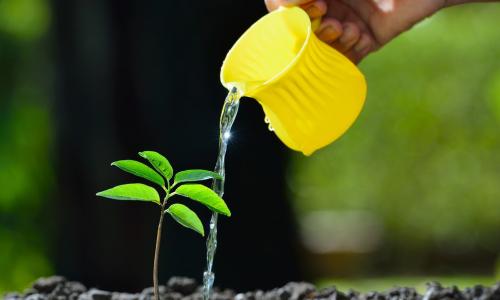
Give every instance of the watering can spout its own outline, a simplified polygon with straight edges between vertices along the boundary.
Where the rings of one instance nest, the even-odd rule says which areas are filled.
[[[307,15],[301,8],[282,8],[263,17],[248,29],[240,38],[226,56],[221,71],[221,82],[228,90],[235,86],[245,96],[254,98],[260,103],[276,135],[289,147],[308,155],[336,140],[351,126],[361,111],[366,95],[366,84],[363,75],[353,63],[340,53],[318,39],[313,32],[313,25]]]

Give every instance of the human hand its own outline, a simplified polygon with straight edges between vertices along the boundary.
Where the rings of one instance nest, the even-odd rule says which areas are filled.
[[[345,55],[356,64],[370,53],[379,49],[400,34],[409,29],[415,24],[448,5],[466,1],[455,0],[327,0],[264,0],[269,11],[275,10],[280,6],[301,6],[313,20],[322,16],[322,21],[316,33],[319,38]]]

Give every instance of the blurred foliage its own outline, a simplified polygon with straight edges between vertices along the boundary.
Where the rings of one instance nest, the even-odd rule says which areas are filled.
[[[479,251],[495,254],[500,252],[500,76],[500,32],[498,28],[499,4],[475,4],[451,8],[441,12],[419,25],[364,61],[361,66],[368,83],[368,98],[364,109],[354,126],[338,141],[310,157],[295,155],[289,171],[289,185],[299,219],[314,211],[329,210],[338,212],[361,211],[370,213],[381,222],[383,230],[382,240],[372,259],[383,253],[395,254],[384,265],[397,265],[409,268],[410,272],[423,272],[426,258],[433,253],[473,255]],[[473,269],[476,261],[464,262]],[[482,271],[493,273],[493,262],[490,269]]]
[[[48,6],[44,0],[0,0],[0,88],[0,271],[0,291],[21,289],[38,276],[50,274],[51,266],[48,257],[48,245],[50,222],[42,212],[42,206],[50,205],[48,201],[53,183],[52,167],[50,160],[50,152],[52,140],[52,129],[48,103],[50,80],[50,68],[46,67],[49,62],[43,41],[49,22]]]
[[[50,18],[49,8],[45,0],[0,0],[0,29],[5,35],[5,33],[16,38],[31,40],[44,34],[47,30]]]

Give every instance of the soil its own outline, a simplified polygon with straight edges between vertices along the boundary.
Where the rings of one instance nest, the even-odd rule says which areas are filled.
[[[313,284],[302,282],[291,282],[282,287],[267,291],[260,290],[243,293],[236,293],[231,290],[222,290],[215,288],[212,298],[214,300],[439,300],[469,300],[500,300],[500,282],[490,288],[479,285],[461,290],[456,287],[444,287],[436,282],[427,283],[427,290],[424,295],[419,294],[414,288],[398,287],[382,292],[359,293],[355,291],[342,292],[333,287],[318,290]],[[105,291],[93,288],[88,289],[81,283],[67,280],[59,275],[45,278],[41,278],[34,282],[31,287],[22,293],[9,293],[3,296],[5,300],[67,300],[146,300],[153,299],[153,288],[149,287],[138,293],[125,293]],[[173,277],[164,285],[160,286],[160,300],[202,300],[201,288],[194,279],[179,277]]]

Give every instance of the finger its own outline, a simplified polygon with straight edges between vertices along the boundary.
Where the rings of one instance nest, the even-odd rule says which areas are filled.
[[[332,18],[325,18],[321,23],[321,24],[317,30],[316,29],[316,34],[319,39],[327,43],[328,44],[330,44],[337,40],[342,34],[342,27],[341,23],[337,20]]]
[[[281,1],[273,0],[265,0],[265,5],[269,12],[273,11],[279,7],[280,6],[279,3]]]
[[[336,48],[338,50],[343,53],[345,53],[351,49],[356,43],[359,40],[360,36],[360,31],[356,24],[349,22],[347,22],[343,24],[343,32],[339,39],[332,43],[332,46]]]
[[[325,15],[327,11],[327,6],[324,0],[316,0],[305,5],[301,5],[301,6],[309,16],[312,20],[313,19],[319,18]]]
[[[363,33],[356,44],[354,45],[353,50],[358,53],[363,53],[368,52],[372,49],[374,48],[374,43],[373,39],[368,35],[369,34]]]
[[[352,61],[357,64],[358,63],[371,52],[375,49],[375,44],[374,40],[367,34],[366,33],[362,34],[358,41],[345,55]]]
[[[298,6],[307,5],[311,3],[311,2],[315,2],[315,0],[265,0],[266,8],[267,6],[268,11],[272,11],[280,7],[281,6]]]

